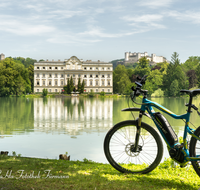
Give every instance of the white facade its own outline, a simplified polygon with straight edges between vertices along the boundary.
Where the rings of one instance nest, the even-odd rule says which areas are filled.
[[[144,57],[144,56],[149,60],[150,64],[153,64],[162,62],[167,61],[165,57],[161,56],[156,56],[156,54],[151,54],[151,57],[150,55],[149,57],[147,52],[142,53],[138,53],[134,52],[134,53],[129,52],[125,52],[125,63],[134,63],[138,62],[140,58]]]
[[[5,56],[2,52],[0,55],[0,61],[5,59]]]
[[[43,61],[34,63],[34,92],[42,92],[43,88],[48,89],[48,92],[62,92],[63,86],[67,85],[67,80],[72,77],[76,87],[78,84],[79,77],[82,83],[83,79],[85,83],[85,92],[89,92],[92,90],[95,92],[99,92],[103,91],[107,93],[113,93],[113,67],[112,63],[101,62],[99,61],[95,62],[88,60],[84,62],[73,55],[70,59],[63,61]]]

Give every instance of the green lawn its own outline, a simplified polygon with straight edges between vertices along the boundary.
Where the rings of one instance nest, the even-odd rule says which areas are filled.
[[[115,189],[122,190],[126,189],[139,190],[159,190],[163,189],[178,190],[198,190],[200,187],[200,177],[196,174],[191,166],[181,169],[179,166],[175,167],[171,167],[172,161],[168,160],[161,164],[155,170],[148,174],[143,175],[127,174],[123,174],[117,171],[108,164],[95,163],[86,159],[83,161],[71,161],[59,160],[43,159],[29,158],[5,156],[0,156],[0,168],[1,172],[0,177],[0,189],[20,189],[18,190],[26,189],[30,189],[34,190],[39,189],[77,189],[91,189],[95,190],[102,189]]]

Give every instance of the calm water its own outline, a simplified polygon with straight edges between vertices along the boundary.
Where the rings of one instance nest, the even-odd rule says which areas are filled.
[[[66,151],[71,156],[71,160],[82,160],[85,158],[98,162],[106,163],[108,161],[105,158],[103,150],[103,140],[108,130],[115,124],[124,120],[132,119],[132,115],[129,113],[119,111],[122,109],[128,107],[127,99],[97,98],[83,98],[49,98],[48,99],[38,98],[33,99],[27,98],[0,98],[0,139],[1,147],[0,151],[9,151],[10,156],[13,151],[23,156],[58,159],[59,154],[64,154]],[[188,102],[188,98],[152,98],[153,101],[156,101],[177,114],[181,114],[185,113],[186,108],[184,105]],[[169,121],[174,127],[175,131],[181,135],[183,130],[184,122],[182,121],[171,119],[166,116]],[[200,118],[195,111],[191,117],[191,121],[196,127],[199,126]],[[194,104],[199,108],[200,98],[194,100]],[[150,119],[144,118],[144,122],[154,125]],[[169,157],[166,149],[164,157]],[[133,107],[133,106],[130,101],[130,106]]]

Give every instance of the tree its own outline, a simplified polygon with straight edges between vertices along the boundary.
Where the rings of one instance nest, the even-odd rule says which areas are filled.
[[[179,55],[177,52],[174,52],[171,57],[171,62],[170,63],[176,66],[179,65],[180,65],[180,61],[179,57],[178,59]]]
[[[84,93],[84,91],[85,83],[83,79],[81,86],[81,89],[80,93]]]
[[[189,82],[189,89],[195,87],[197,84],[197,78],[195,70],[191,70],[187,71],[186,75],[187,75]]]
[[[137,75],[135,76],[140,75],[138,76],[143,77],[145,75],[149,75],[150,71],[151,71],[149,67],[149,60],[145,57],[143,57],[139,59],[138,65],[134,70],[134,75]]]
[[[178,88],[179,85],[177,80],[175,80],[171,83],[170,88],[170,94],[171,96],[175,96],[178,95],[179,91],[179,86]]]
[[[33,87],[34,89],[34,66],[32,65],[31,64],[28,68],[29,75],[29,79],[31,84],[31,91],[33,92],[34,91]]]
[[[115,69],[113,73],[113,89],[114,93],[124,93],[125,91],[125,87],[131,83],[131,82],[129,78],[127,70],[124,65],[118,65]]]
[[[48,90],[44,88],[42,92],[42,94],[44,97],[47,96],[48,92]]]
[[[78,82],[77,90],[80,94],[81,92],[81,81],[79,77]]]
[[[178,92],[182,89],[187,89],[189,87],[189,83],[187,77],[182,68],[180,64],[180,60],[178,59],[178,55],[175,51],[172,56],[172,59],[170,63],[167,68],[166,74],[163,75],[163,85],[162,90],[164,91],[165,95],[170,96],[171,94],[171,89],[169,88],[171,85],[173,81],[177,80],[178,84],[179,85],[176,85]],[[177,96],[180,93],[176,93]]]

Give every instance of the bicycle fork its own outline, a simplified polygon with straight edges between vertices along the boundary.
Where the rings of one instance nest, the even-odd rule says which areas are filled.
[[[139,118],[136,119],[137,123],[136,128],[137,126],[137,130],[135,138],[135,144],[132,150],[132,152],[139,152],[138,148],[139,138],[141,130],[141,124],[143,113],[141,112],[140,111]]]

